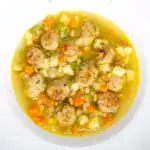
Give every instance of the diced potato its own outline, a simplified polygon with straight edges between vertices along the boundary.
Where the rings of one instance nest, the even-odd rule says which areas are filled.
[[[18,72],[23,70],[23,68],[24,66],[20,64],[14,64],[13,69],[15,70],[13,71],[18,71]]]
[[[52,57],[51,55],[50,62],[50,66],[53,67],[57,66],[58,64],[58,56],[53,55]]]
[[[28,45],[32,45],[32,33],[28,31],[27,31],[24,36],[26,41],[27,46]]]
[[[111,71],[111,67],[110,64],[104,64],[100,66],[100,71],[104,73],[107,73]]]
[[[71,86],[71,90],[73,95],[79,90],[79,83],[75,82],[77,83],[73,83]]]
[[[124,76],[126,72],[126,69],[123,68],[119,66],[115,66],[113,69],[113,72],[112,73],[117,76],[120,77]]]
[[[70,65],[65,65],[63,69],[63,72],[66,74],[70,75],[74,75],[74,72]]]
[[[84,92],[88,94],[90,91],[90,89],[89,88],[85,88],[84,91]]]
[[[123,47],[117,47],[116,49],[119,54],[123,57],[127,56],[126,55],[126,52]]]
[[[128,56],[129,55],[132,53],[133,49],[130,47],[125,47],[124,50]]]
[[[57,124],[57,120],[55,118],[52,118],[48,119],[48,124],[51,125],[56,125]]]
[[[129,81],[133,81],[135,78],[135,72],[131,70],[127,70],[127,80]]]
[[[87,123],[88,121],[88,117],[85,115],[83,115],[79,117],[78,120],[78,121],[81,126]]]
[[[100,83],[98,82],[94,82],[93,85],[94,90],[99,91],[100,89]]]
[[[95,118],[91,118],[88,122],[88,128],[94,130],[92,129],[96,129],[100,128],[100,118],[98,117],[93,117]]]
[[[70,16],[65,13],[63,13],[60,19],[60,22],[66,25],[68,25],[70,22],[71,18],[69,17]]]
[[[76,111],[76,116],[80,116],[83,112],[82,109],[78,108]]]

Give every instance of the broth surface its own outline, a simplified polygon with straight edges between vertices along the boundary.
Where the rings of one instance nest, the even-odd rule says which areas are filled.
[[[29,29],[25,33],[16,50],[12,63],[11,71],[12,73],[12,84],[17,101],[23,110],[34,123],[45,130],[51,133],[66,136],[74,136],[72,137],[87,136],[103,132],[110,127],[115,124],[127,113],[133,102],[137,92],[139,81],[139,65],[135,50],[127,37],[122,30],[113,23],[105,18],[92,13],[77,11],[67,11],[53,15],[49,15]]]

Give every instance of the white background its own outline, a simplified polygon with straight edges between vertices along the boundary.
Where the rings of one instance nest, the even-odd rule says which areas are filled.
[[[51,149],[60,150],[66,150],[72,148],[64,148],[50,144],[36,136],[26,128],[22,126],[17,117],[13,111],[10,103],[8,98],[10,94],[7,90],[7,87],[9,83],[7,80],[9,77],[9,71],[12,55],[19,40],[25,29],[27,28],[38,20],[46,15],[43,10],[42,7],[48,8],[50,4],[47,0],[4,0],[0,0],[0,65],[0,150],[47,150]],[[85,149],[116,150],[150,150],[150,98],[149,94],[150,86],[148,85],[146,94],[140,107],[136,115],[126,127],[119,133],[112,138],[102,143],[96,145]],[[119,18],[123,20],[126,15],[131,21],[131,23],[126,24],[136,27],[132,29],[137,36],[143,51],[145,55],[145,59],[147,63],[147,73],[149,73],[150,66],[150,58],[149,60],[150,52],[150,4],[149,0],[113,0],[113,4],[110,3],[109,0],[104,0],[105,2],[104,6],[109,8],[112,4],[114,10],[115,8],[115,13]],[[89,8],[97,9],[100,1],[91,0],[89,3]],[[63,8],[64,5],[63,0],[59,0],[60,8]],[[79,4],[75,7],[79,9],[84,7]],[[73,2],[78,1],[77,0],[69,1]],[[32,20],[30,23],[26,20]],[[36,13],[39,13],[38,18]],[[88,5],[87,3],[84,5]],[[102,3],[99,4],[102,5]]]

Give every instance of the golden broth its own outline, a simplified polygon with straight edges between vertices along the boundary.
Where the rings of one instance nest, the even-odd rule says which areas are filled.
[[[74,11],[66,13],[71,14],[79,15],[82,21],[82,18],[88,18],[88,19],[93,21],[99,28],[101,36],[115,43],[129,46],[133,47],[132,46],[129,40],[122,30],[112,22],[101,16],[96,15],[92,13],[83,12],[77,11]],[[139,81],[139,66],[138,61],[135,50],[134,51],[131,56],[130,59],[128,66],[131,69],[135,72],[135,80],[126,84],[121,93],[122,93],[123,96],[121,97],[119,110],[115,116],[113,124],[115,124],[127,113],[131,106],[135,98],[137,92]],[[20,106],[27,115],[28,115],[27,111],[29,106],[33,103],[24,93],[23,83],[21,79],[20,73],[13,70],[13,65],[17,62],[23,62],[25,59],[24,55],[26,50],[25,46],[25,42],[24,38],[23,38],[20,43],[16,50],[12,63],[11,72],[11,76],[13,89],[17,100]],[[101,127],[99,131],[83,132],[80,133],[75,136],[89,136],[89,135],[102,132],[109,128],[109,127],[113,125],[106,125]],[[49,125],[47,125],[44,129],[52,133],[53,132]],[[59,130],[54,132],[54,134],[64,135],[66,134],[62,134]],[[61,15],[60,14],[60,13],[56,15],[56,18]]]

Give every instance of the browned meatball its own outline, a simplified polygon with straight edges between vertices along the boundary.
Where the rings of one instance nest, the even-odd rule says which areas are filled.
[[[98,62],[99,65],[107,63],[112,63],[114,59],[115,55],[115,53],[113,49],[110,45],[106,40],[101,40],[99,44],[100,45],[97,45],[99,51],[97,56]]]
[[[25,82],[26,86],[26,92],[27,96],[34,100],[38,99],[40,94],[43,92],[44,92],[44,91],[46,87],[46,85],[44,81],[44,78],[38,74],[37,74],[33,75],[34,76],[28,78]]]
[[[49,96],[50,97],[55,100],[58,101],[62,101],[68,97],[70,92],[70,89],[66,82],[65,82],[61,80],[58,80],[56,81],[48,87],[47,92]]]
[[[30,47],[28,50],[26,57],[27,55],[27,62],[31,65],[36,66],[40,65],[43,60],[44,60],[44,54],[43,53],[39,48],[35,47]]]
[[[77,74],[77,82],[79,82],[80,86],[83,87],[87,87],[91,85],[92,85],[93,81],[94,82],[98,75],[98,72],[94,65],[91,63],[87,63],[89,64],[84,65],[81,69]]]
[[[125,83],[123,78],[117,76],[113,76],[109,78],[108,85],[108,89],[112,91],[117,92],[121,90],[123,88],[124,84]]]
[[[61,126],[67,126],[71,125],[75,122],[76,118],[75,113],[75,108],[71,106],[66,104],[66,105],[63,106],[56,114],[56,118],[58,122],[59,122]]]
[[[80,37],[76,42],[77,45],[82,46],[88,45],[91,44],[95,37],[97,37],[99,34],[99,30],[98,29],[91,21],[87,20],[86,20],[81,27],[81,33]]]
[[[42,45],[44,49],[49,50],[56,50],[59,44],[59,40],[58,33],[54,30],[50,31],[49,31],[42,35],[41,40],[41,45]]]
[[[90,21],[88,20],[84,22],[81,28],[81,36],[84,37],[95,37],[99,35],[99,33],[98,28]]]
[[[112,113],[116,113],[119,107],[119,102],[117,97],[116,94],[115,94],[111,92],[107,92],[107,93],[100,94],[99,97],[98,103],[99,109],[103,112]]]

